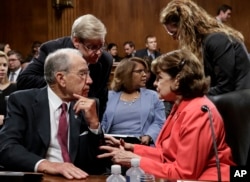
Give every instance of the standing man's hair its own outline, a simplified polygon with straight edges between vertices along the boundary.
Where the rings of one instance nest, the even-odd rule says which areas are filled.
[[[76,20],[75,20],[72,26],[71,35],[71,37],[76,37],[82,39],[104,39],[107,33],[107,31],[105,25],[97,18],[93,15],[89,14],[78,17]]]

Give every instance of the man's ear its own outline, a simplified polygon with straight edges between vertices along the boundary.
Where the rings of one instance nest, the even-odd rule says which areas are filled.
[[[72,42],[75,48],[78,49],[79,48],[79,44],[80,44],[79,38],[75,37],[73,37],[72,40]]]
[[[56,75],[56,79],[59,84],[63,87],[65,87],[66,83],[65,80],[65,74],[62,72],[57,72]]]

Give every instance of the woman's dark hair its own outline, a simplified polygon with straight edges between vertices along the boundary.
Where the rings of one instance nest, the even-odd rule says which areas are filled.
[[[209,85],[209,81],[205,77],[203,69],[203,65],[200,62],[196,56],[189,51],[182,49],[181,50],[177,50],[164,54],[159,57],[158,57],[152,62],[151,67],[152,72],[156,74],[156,75],[161,71],[162,71],[168,74],[174,79],[178,76],[179,82],[179,86],[176,90],[172,90],[177,94],[181,95],[185,98],[192,98],[202,96],[207,93]]]
[[[125,58],[120,61],[116,68],[114,73],[114,77],[111,84],[111,89],[115,91],[119,91],[124,90],[128,91],[133,90],[133,84],[132,75],[137,63],[142,64],[145,68],[145,70],[148,70],[148,66],[146,62],[141,58],[137,57],[133,57],[129,58]]]

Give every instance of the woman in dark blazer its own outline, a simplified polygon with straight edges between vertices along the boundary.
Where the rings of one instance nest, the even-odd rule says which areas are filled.
[[[244,39],[241,33],[226,25],[219,22],[213,17],[208,14],[205,10],[190,0],[173,0],[163,9],[160,15],[160,20],[168,34],[172,36],[175,39],[179,41],[179,46],[187,48],[197,56],[204,65],[205,74],[210,77],[211,81],[210,88],[208,94],[211,95],[216,95],[226,93],[232,91],[250,88],[250,59],[246,48],[244,44]]]

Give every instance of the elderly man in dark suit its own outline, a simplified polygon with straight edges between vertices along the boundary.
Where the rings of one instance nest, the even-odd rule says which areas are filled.
[[[107,32],[106,28],[102,22],[93,15],[88,14],[79,17],[73,22],[72,28],[71,37],[65,37],[54,40],[49,41],[43,44],[40,48],[40,52],[38,58],[34,58],[33,60],[21,74],[17,81],[17,86],[20,90],[24,89],[33,88],[40,88],[46,85],[44,78],[44,72],[43,68],[44,62],[48,54],[58,49],[63,48],[73,48],[77,49],[81,52],[83,57],[87,62],[89,66],[90,73],[93,83],[90,87],[89,96],[99,98],[100,103],[99,115],[101,119],[104,111],[105,111],[107,99],[108,89],[108,83],[111,70],[113,62],[111,55],[102,49],[105,42],[105,37]]]
[[[38,88],[26,90],[18,91],[9,96],[7,110],[7,115],[2,129],[0,132],[0,165],[4,167],[4,170],[19,171],[42,172],[50,174],[59,174],[69,179],[80,179],[85,178],[90,174],[100,174],[105,172],[105,162],[95,158],[100,153],[99,146],[103,141],[103,134],[101,130],[96,107],[96,100],[88,98],[88,94],[92,80],[89,74],[89,69],[87,64],[78,50],[69,48],[64,48],[50,54],[46,59],[44,68],[46,81],[48,86],[38,89]]]

